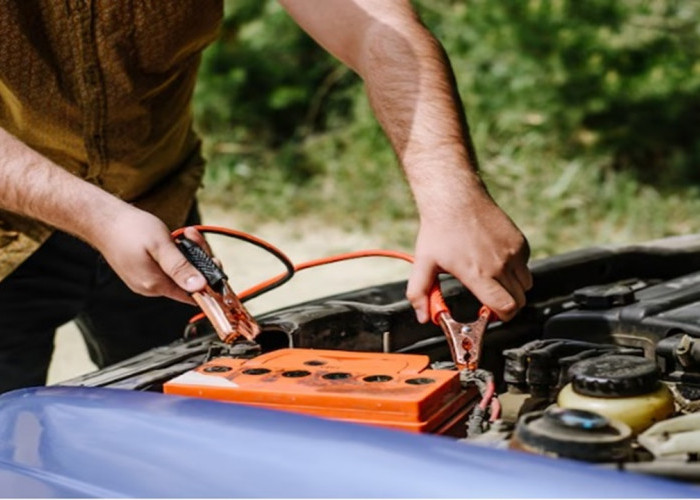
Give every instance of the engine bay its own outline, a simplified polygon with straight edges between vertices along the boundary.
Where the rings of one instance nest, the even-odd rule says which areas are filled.
[[[244,339],[231,344],[221,343],[205,320],[188,328],[180,341],[62,384],[150,391],[233,402],[415,432],[439,434],[474,445],[517,450],[557,458],[579,460],[610,468],[700,482],[700,237],[687,237],[628,247],[587,249],[540,260],[531,265],[536,284],[528,295],[528,304],[513,321],[489,324],[478,371],[455,370],[445,337],[437,326],[418,324],[405,297],[405,282],[392,283],[323,298],[260,315],[257,319],[262,329],[254,342]],[[442,280],[442,292],[455,318],[464,322],[477,316],[480,305],[460,283],[449,277]]]

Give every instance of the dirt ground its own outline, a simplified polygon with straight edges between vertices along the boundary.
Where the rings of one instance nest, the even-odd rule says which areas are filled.
[[[406,279],[410,271],[409,264],[385,258],[366,258],[302,271],[280,288],[246,303],[253,314],[258,314],[283,306],[326,295],[389,281]],[[345,232],[331,226],[321,225],[310,219],[263,224],[250,231],[281,249],[296,263],[320,257],[356,250],[382,247],[381,238],[361,232]],[[282,271],[282,266],[271,256],[251,245],[213,235],[209,240],[216,254],[222,261],[235,291],[240,291]],[[55,342],[55,352],[49,372],[49,385],[95,370],[95,366],[90,361],[81,336],[74,324],[69,323],[58,330]],[[202,212],[204,223],[234,228],[238,228],[235,215],[220,208],[204,206]]]

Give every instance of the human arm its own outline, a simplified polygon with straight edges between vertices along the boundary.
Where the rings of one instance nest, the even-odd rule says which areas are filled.
[[[445,271],[455,276],[502,319],[509,320],[525,302],[525,291],[532,286],[532,277],[526,265],[529,255],[527,241],[511,220],[493,201],[480,178],[466,122],[447,57],[439,43],[420,22],[408,0],[279,0],[301,26],[324,47],[358,73],[363,79],[376,116],[386,132],[403,167],[415,198],[420,218],[420,226],[415,249],[415,262],[406,294],[416,310],[419,321],[428,321],[428,292],[438,272]]]
[[[192,302],[187,292],[199,291],[205,286],[204,278],[188,263],[171,240],[167,227],[153,215],[133,207],[99,188],[69,173],[0,128],[0,208],[38,220],[76,236],[95,247],[132,290],[143,295],[152,296],[162,295],[184,302]]]

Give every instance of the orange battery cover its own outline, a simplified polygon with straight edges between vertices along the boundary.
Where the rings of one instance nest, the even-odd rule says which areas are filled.
[[[419,355],[300,349],[281,349],[250,359],[217,358],[164,384],[164,393],[234,402],[263,407],[297,412],[335,419],[417,432],[449,433],[464,420],[466,413],[472,408],[477,396],[476,389],[462,390],[458,372],[450,370],[430,370],[428,356]]]

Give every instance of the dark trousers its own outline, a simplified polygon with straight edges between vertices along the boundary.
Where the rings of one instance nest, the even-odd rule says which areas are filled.
[[[83,242],[65,233],[55,232],[42,246],[8,277],[0,282],[0,392],[28,386],[44,385],[54,345],[55,329],[71,320],[75,320],[87,344],[91,359],[100,368],[130,357],[150,348],[168,343],[181,337],[189,318],[197,312],[195,307],[164,298],[149,298],[138,295],[131,291],[112,270],[99,253]],[[195,208],[188,219],[187,225],[198,223],[199,218]]]

